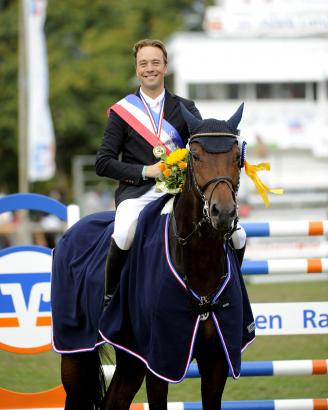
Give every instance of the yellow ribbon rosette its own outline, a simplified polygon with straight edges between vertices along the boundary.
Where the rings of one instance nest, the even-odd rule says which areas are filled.
[[[266,162],[264,163],[260,163],[256,165],[249,164],[245,159],[245,171],[248,177],[250,177],[254,183],[257,190],[261,196],[264,202],[266,208],[267,207],[271,204],[270,203],[268,196],[268,192],[275,194],[282,195],[283,193],[283,189],[279,188],[275,189],[271,189],[266,186],[260,179],[257,174],[257,172],[265,170],[269,171],[270,169],[270,163]]]

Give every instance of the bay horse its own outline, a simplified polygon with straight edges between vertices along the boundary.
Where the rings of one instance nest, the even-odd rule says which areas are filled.
[[[227,121],[211,120],[199,120],[181,106],[190,131],[188,166],[182,192],[174,197],[173,207],[166,217],[167,236],[166,251],[172,266],[169,280],[179,282],[177,291],[187,301],[187,305],[174,312],[178,317],[181,311],[190,321],[190,326],[180,325],[184,329],[191,329],[191,341],[179,374],[173,370],[172,377],[165,357],[151,357],[130,347],[131,338],[137,337],[142,350],[147,341],[144,334],[138,335],[140,323],[133,327],[137,321],[131,316],[136,310],[132,303],[138,296],[127,298],[123,286],[124,279],[129,285],[129,292],[134,290],[134,282],[128,276],[130,271],[122,272],[123,278],[106,311],[101,313],[101,300],[96,310],[102,319],[96,318],[100,330],[101,340],[96,343],[96,347],[105,341],[114,345],[116,354],[116,369],[107,392],[96,376],[101,366],[97,349],[77,349],[62,355],[62,378],[67,395],[66,410],[96,409],[109,410],[128,410],[145,377],[148,400],[150,410],[167,410],[168,382],[180,382],[185,376],[188,365],[193,358],[197,361],[201,379],[201,391],[203,410],[221,410],[221,400],[229,370],[234,378],[239,378],[241,351],[254,339],[254,321],[240,269],[245,248],[238,251],[234,249],[231,237],[237,229],[238,215],[237,195],[244,153],[238,137],[238,125],[242,115],[243,106]],[[115,297],[130,305],[120,317],[121,306],[116,304]],[[162,297],[172,298],[171,304],[163,307],[174,311],[175,297],[167,293]],[[158,366],[168,367],[168,373],[157,368],[157,360],[162,363]],[[175,343],[168,351],[179,351],[179,344]],[[151,352],[163,348],[157,341],[156,348],[150,347]],[[155,320],[153,326],[161,327],[161,319]],[[158,329],[161,334],[170,333],[170,329]],[[131,325],[133,329],[125,333],[126,327]],[[70,254],[67,241],[64,249]],[[157,338],[152,334],[150,343]],[[81,237],[80,232],[75,237]]]
[[[173,268],[183,282],[185,292],[189,298],[189,307],[198,319],[195,329],[196,336],[190,349],[189,363],[192,358],[196,359],[201,377],[201,391],[203,410],[221,410],[221,400],[230,366],[233,376],[237,379],[240,362],[240,351],[254,338],[254,322],[240,268],[245,248],[235,251],[232,244],[231,237],[237,228],[238,216],[237,194],[240,181],[240,172],[243,161],[243,144],[239,142],[237,127],[241,118],[243,106],[227,121],[209,120],[199,120],[192,116],[182,105],[182,110],[190,131],[188,166],[184,185],[181,193],[174,198],[172,211],[168,218],[167,241],[168,251]],[[139,389],[146,373],[146,387],[150,410],[167,410],[168,381],[170,378],[161,371],[165,366],[154,368],[151,357],[141,349],[135,348],[119,334],[115,336],[115,331],[111,332],[101,323],[100,327],[104,338],[115,346],[116,354],[116,370],[105,400],[105,410],[128,410],[135,395]],[[129,333],[129,338],[142,331],[136,327]],[[135,306],[131,301],[130,314],[134,312]],[[133,288],[136,282],[130,281],[129,286]],[[175,312],[174,320],[178,320],[179,313]],[[237,340],[232,341],[234,331]],[[108,317],[114,314],[114,310],[109,312]],[[145,335],[140,336],[142,344]],[[163,344],[171,342],[163,339]]]

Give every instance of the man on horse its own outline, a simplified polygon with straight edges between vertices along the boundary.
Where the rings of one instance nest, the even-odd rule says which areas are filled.
[[[165,194],[155,190],[155,178],[160,175],[159,160],[162,154],[186,146],[189,136],[188,127],[181,113],[180,102],[192,113],[198,118],[202,118],[193,101],[188,100],[171,93],[165,88],[164,79],[167,69],[167,52],[164,44],[160,40],[142,39],[133,46],[136,74],[140,83],[140,87],[135,94],[129,95],[108,109],[109,116],[102,142],[97,154],[96,163],[96,173],[100,176],[112,178],[121,181],[115,194],[116,214],[114,228],[106,264],[105,287],[105,305],[109,302],[119,280],[121,271],[132,243],[139,215],[142,209],[150,202]],[[244,248],[246,236],[241,227],[234,236],[234,244],[237,249]]]
[[[136,74],[141,85],[135,94],[129,95],[108,109],[109,116],[103,139],[97,155],[96,164],[96,171],[98,175],[119,180],[119,186],[115,194],[116,213],[113,236],[110,244],[106,268],[105,293],[105,303],[108,302],[119,280],[120,272],[132,243],[139,214],[145,205],[165,194],[155,190],[155,178],[160,174],[159,159],[162,154],[186,145],[189,137],[188,129],[180,110],[180,101],[197,117],[202,118],[193,102],[171,93],[164,87],[164,77],[167,71],[167,52],[164,44],[158,40],[144,39],[136,43],[133,48]]]

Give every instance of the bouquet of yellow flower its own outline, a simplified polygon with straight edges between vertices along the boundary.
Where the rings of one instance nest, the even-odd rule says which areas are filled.
[[[156,178],[156,187],[159,191],[174,194],[176,194],[182,191],[184,181],[187,167],[187,162],[188,150],[184,148],[180,148],[173,151],[168,155],[162,154],[160,168],[161,172],[160,176]]]

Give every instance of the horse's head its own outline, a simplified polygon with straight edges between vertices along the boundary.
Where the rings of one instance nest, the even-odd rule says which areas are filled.
[[[214,119],[199,120],[182,106],[182,111],[188,125],[191,136],[189,142],[189,146],[190,152],[189,156],[186,189],[191,187],[202,204],[204,216],[207,221],[211,223],[212,227],[222,234],[226,234],[232,231],[237,221],[238,216],[236,195],[238,190],[240,177],[240,170],[243,165],[244,153],[244,144],[240,143],[239,132],[237,128],[242,116],[243,108],[243,103],[228,121],[222,121]]]

